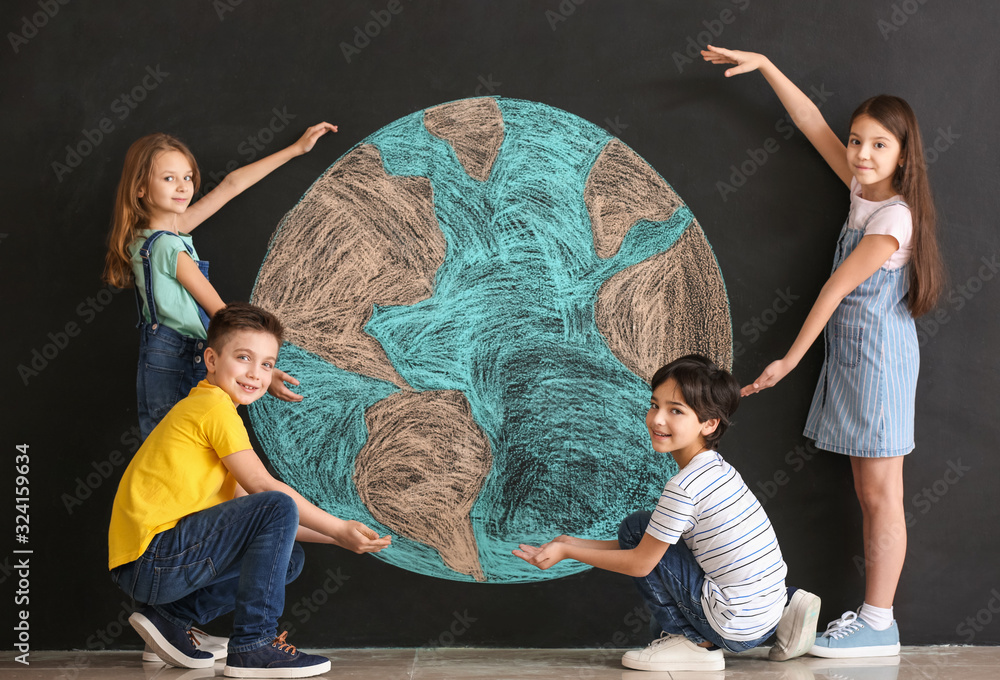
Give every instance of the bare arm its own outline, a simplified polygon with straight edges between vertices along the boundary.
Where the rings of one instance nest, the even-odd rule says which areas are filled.
[[[667,543],[658,540],[646,533],[636,548],[625,550],[615,547],[587,547],[568,542],[554,541],[539,547],[523,544],[513,554],[541,569],[545,570],[565,559],[573,559],[598,568],[635,577],[646,576],[655,568],[669,547]],[[601,541],[593,543],[606,544],[610,542]]]
[[[616,550],[621,549],[617,540],[602,540],[586,539],[565,535],[560,535],[551,542],[561,542],[580,547],[603,550]]]
[[[773,386],[794,369],[819,335],[844,297],[875,273],[899,247],[898,241],[891,235],[872,234],[863,237],[855,249],[835,271],[823,287],[792,346],[783,358],[770,364],[753,384],[742,387],[741,396],[747,396]]]
[[[282,165],[291,159],[310,151],[320,137],[330,131],[337,132],[337,126],[324,122],[310,127],[297,142],[260,160],[237,169],[227,174],[220,184],[198,201],[193,204],[176,220],[179,231],[189,233],[211,216],[232,199]]]
[[[776,93],[795,124],[803,133],[843,182],[849,187],[852,176],[846,157],[846,147],[831,129],[814,103],[766,57],[760,54],[726,49],[709,45],[701,54],[706,61],[716,64],[736,64],[725,72],[726,77],[759,70]]]
[[[186,252],[179,252],[177,257],[176,276],[178,281],[192,296],[211,318],[219,310],[223,308],[225,304],[213,286],[203,274],[194,261]]]
[[[307,530],[304,534],[307,540],[330,543],[358,553],[377,552],[390,545],[392,539],[388,536],[379,538],[377,533],[363,524],[352,520],[346,521],[333,516],[312,504],[289,486],[271,476],[253,450],[249,449],[225,456],[221,459],[240,487],[250,494],[271,490],[284,492],[294,500],[299,510],[299,524]]]

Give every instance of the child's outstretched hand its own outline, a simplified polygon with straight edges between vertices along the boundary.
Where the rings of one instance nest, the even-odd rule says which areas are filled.
[[[750,385],[745,386],[741,390],[741,397],[745,397],[759,392],[775,385],[795,367],[785,358],[773,362],[765,368],[764,372]]]
[[[376,532],[362,523],[354,520],[345,521],[341,535],[333,537],[339,546],[350,550],[358,554],[378,552],[392,544],[390,535],[380,538]]]
[[[735,64],[736,66],[725,71],[725,76],[730,77],[734,75],[750,72],[758,69],[768,62],[765,56],[757,53],[732,50],[709,45],[701,53],[705,61],[715,64]]]
[[[547,569],[561,561],[565,558],[565,551],[566,543],[557,539],[538,547],[525,544],[520,544],[519,549],[512,551],[512,554],[543,570]]]
[[[321,122],[308,128],[299,140],[292,145],[297,151],[299,155],[307,153],[315,146],[317,140],[328,132],[332,132],[336,133],[338,130],[337,126],[325,122]]]
[[[301,383],[296,378],[276,368],[272,369],[272,380],[268,389],[268,393],[281,400],[288,402],[299,402],[303,400],[303,396],[296,393],[289,389],[285,383],[297,386]]]

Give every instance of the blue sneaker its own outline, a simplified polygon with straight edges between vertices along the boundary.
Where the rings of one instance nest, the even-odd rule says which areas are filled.
[[[895,621],[886,629],[881,631],[875,630],[858,617],[857,612],[845,612],[839,619],[830,623],[825,633],[817,636],[815,643],[809,651],[810,655],[827,658],[853,658],[894,656],[899,654],[900,647],[898,629]]]
[[[199,650],[191,632],[173,624],[165,619],[151,607],[145,607],[129,616],[129,622],[162,661],[171,665],[186,668],[209,668],[213,666],[215,659],[212,653]]]
[[[310,677],[324,673],[331,669],[331,662],[324,657],[300,652],[292,645],[286,642],[287,630],[269,644],[247,652],[229,653],[223,676],[239,678],[301,678]]]

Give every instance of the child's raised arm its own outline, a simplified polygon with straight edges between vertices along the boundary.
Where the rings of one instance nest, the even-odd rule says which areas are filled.
[[[705,61],[715,64],[736,64],[724,72],[726,77],[759,70],[772,87],[794,122],[843,182],[850,187],[852,176],[846,157],[846,146],[831,129],[814,103],[763,54],[726,49],[709,45],[701,53]]]
[[[227,174],[220,184],[198,201],[192,204],[183,214],[177,217],[178,230],[188,234],[233,198],[294,157],[305,154],[311,150],[319,138],[328,132],[337,132],[337,126],[324,122],[309,127],[298,141],[288,147],[248,165],[238,168]]]

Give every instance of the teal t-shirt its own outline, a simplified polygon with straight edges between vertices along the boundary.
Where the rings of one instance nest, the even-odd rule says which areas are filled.
[[[182,233],[177,235],[165,234],[156,240],[150,253],[153,293],[157,311],[158,322],[184,335],[203,339],[208,336],[200,318],[197,302],[176,278],[177,255],[182,252],[188,254],[187,246],[193,247],[192,236]],[[144,242],[155,231],[147,229],[141,231],[141,236],[128,246],[137,289],[143,302],[143,316],[146,322],[151,322],[146,295],[143,266],[139,252]],[[193,251],[193,259],[198,259],[197,251]]]

